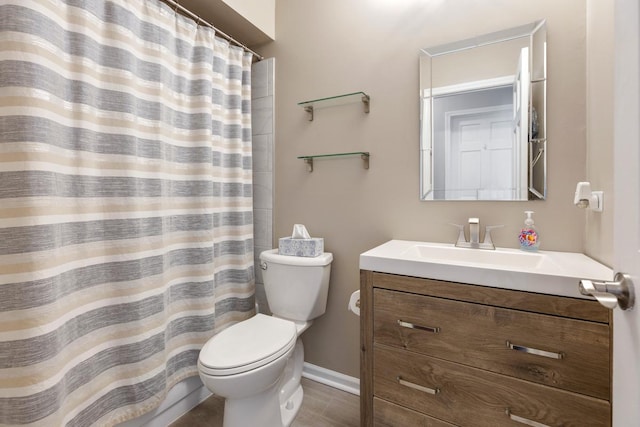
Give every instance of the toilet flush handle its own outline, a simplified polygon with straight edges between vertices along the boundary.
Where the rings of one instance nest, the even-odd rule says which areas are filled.
[[[263,270],[267,270],[268,266],[266,262],[264,261],[263,260],[260,264],[260,268]]]

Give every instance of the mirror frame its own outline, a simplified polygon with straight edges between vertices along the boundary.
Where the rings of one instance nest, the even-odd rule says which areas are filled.
[[[529,24],[487,34],[472,38],[422,49],[420,51],[419,77],[420,81],[420,143],[420,201],[487,201],[493,199],[458,199],[434,198],[433,184],[434,180],[433,147],[434,136],[433,115],[433,104],[434,100],[432,83],[433,71],[433,58],[443,55],[521,38],[528,38],[530,79],[528,88],[529,106],[527,127],[528,133],[528,142],[526,164],[527,173],[526,196],[516,199],[500,200],[507,201],[544,200],[547,196],[547,171],[546,94],[547,88],[546,21],[542,19]],[[537,114],[532,117],[532,110]],[[425,81],[429,83],[425,88]]]

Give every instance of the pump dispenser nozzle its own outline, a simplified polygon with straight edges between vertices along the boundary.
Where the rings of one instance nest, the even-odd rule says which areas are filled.
[[[524,222],[526,226],[527,225],[533,225],[534,223],[532,216],[534,212],[535,211],[525,211],[525,213],[527,216],[527,217]]]

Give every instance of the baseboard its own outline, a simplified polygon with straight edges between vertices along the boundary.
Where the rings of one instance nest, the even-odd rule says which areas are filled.
[[[118,427],[166,427],[209,397],[211,393],[204,387],[198,376],[187,379],[174,386],[160,407],[140,417],[118,425]],[[356,395],[360,395],[359,379],[306,362],[304,362],[302,376],[309,379],[334,388]]]
[[[353,377],[312,364],[304,362],[302,376],[309,379],[346,392],[360,396],[360,379]]]

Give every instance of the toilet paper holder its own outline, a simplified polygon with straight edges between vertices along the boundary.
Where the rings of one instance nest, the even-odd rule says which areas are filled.
[[[347,309],[357,315],[360,316],[360,291],[358,290],[351,294]]]
[[[617,305],[623,310],[631,309],[634,305],[635,301],[634,287],[630,276],[619,272],[615,274],[614,281],[595,281],[584,279],[580,281],[578,285],[580,293],[583,295],[593,296],[599,302],[608,309],[614,309]]]

